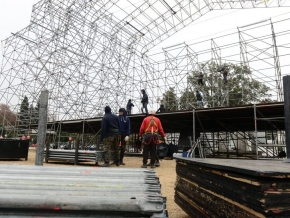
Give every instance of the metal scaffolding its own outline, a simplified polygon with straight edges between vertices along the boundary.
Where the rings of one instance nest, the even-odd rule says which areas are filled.
[[[149,50],[200,17],[213,10],[218,10],[244,8],[256,8],[290,6],[290,2],[286,0],[255,1],[251,0],[223,1],[214,2],[202,0],[198,1],[154,0],[138,1],[120,0],[42,0],[33,6],[31,21],[29,25],[3,41],[3,58],[0,77],[0,95],[1,103],[7,104],[17,116],[16,125],[21,132],[30,130],[30,124],[37,122],[32,117],[38,104],[39,94],[45,87],[49,92],[48,118],[51,122],[55,121],[83,119],[101,116],[105,105],[110,105],[115,113],[121,107],[125,107],[129,97],[135,104],[139,113],[140,90],[145,88],[150,98],[149,107],[157,107],[164,94],[170,87],[174,87],[174,92],[177,97],[177,109],[184,109],[189,107],[180,107],[180,97],[185,93],[186,103],[194,104],[195,98],[191,92],[197,89],[192,82],[192,73],[198,71],[203,67],[205,74],[211,73],[213,77],[211,88],[214,94],[202,89],[209,107],[230,105],[231,92],[230,81],[228,86],[220,85],[222,76],[208,65],[214,62],[217,66],[228,63],[247,65],[253,73],[253,78],[264,82],[272,88],[273,95],[277,95],[278,100],[282,100],[281,85],[282,68],[287,66],[281,56],[286,57],[289,53],[289,30],[284,30],[290,20],[284,20],[284,29],[277,27],[280,23],[271,21],[266,24],[272,30],[271,35],[262,36],[258,35],[246,40],[245,35],[236,42],[237,34],[230,34],[214,39],[193,44],[184,43],[180,45],[165,48],[160,52],[154,54]],[[262,71],[266,69],[250,65],[259,60],[263,62],[274,59],[270,67],[275,73],[266,76]],[[236,59],[238,50],[242,57],[252,55],[256,58],[240,60]],[[265,43],[271,51],[258,44],[265,39],[271,39],[271,44]],[[239,30],[239,35],[248,34],[252,27]],[[22,112],[23,100],[26,96],[28,100],[23,106],[30,108]],[[256,41],[258,45],[247,48],[245,55],[245,48]],[[279,42],[281,37],[288,37],[284,43]],[[261,53],[270,55],[264,58],[259,57]],[[11,123],[4,126],[15,126]],[[279,49],[283,45],[283,52]],[[263,28],[257,25],[256,29]],[[226,41],[221,42],[221,38]]]

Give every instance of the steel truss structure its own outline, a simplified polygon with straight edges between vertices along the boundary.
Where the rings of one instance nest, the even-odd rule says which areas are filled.
[[[149,50],[200,17],[213,10],[290,6],[290,2],[286,0],[277,0],[261,1],[245,0],[229,1],[225,0],[213,1],[200,0],[196,1],[182,0],[147,0],[143,1],[117,0],[42,0],[33,6],[31,21],[29,25],[5,40],[3,44],[3,58],[0,77],[0,102],[9,105],[11,110],[18,114],[18,126],[26,126],[31,123],[30,114],[21,114],[20,108],[23,97],[28,96],[29,104],[36,106],[41,90],[49,89],[49,121],[83,119],[102,115],[104,106],[109,104],[114,112],[125,106],[128,99],[132,99],[139,111],[140,89],[145,88],[150,98],[150,106],[155,107],[169,87],[173,87],[177,97],[180,97],[184,90],[196,90],[188,81],[190,74],[202,66],[205,73],[214,71],[208,67],[210,62],[223,63],[231,62],[249,66],[253,73],[253,77],[268,84],[279,101],[282,99],[281,84],[282,69],[288,66],[285,62],[289,53],[289,30],[284,30],[289,20],[273,23],[269,21],[254,26],[238,28],[238,40],[231,34],[210,40],[210,47],[204,46],[208,41],[192,44],[185,44],[164,48],[162,53],[151,54]],[[212,81],[213,89],[218,90],[218,94],[207,104],[210,106],[228,105],[228,87],[220,85],[220,78],[217,74]],[[253,29],[270,28],[269,35],[250,35]],[[193,104],[195,96],[187,96],[186,102]],[[264,67],[258,66],[261,62],[269,65]],[[265,70],[274,71],[268,75]],[[248,88],[246,84],[242,84],[244,89]],[[24,120],[19,117],[28,116]],[[282,23],[282,28],[276,28]]]

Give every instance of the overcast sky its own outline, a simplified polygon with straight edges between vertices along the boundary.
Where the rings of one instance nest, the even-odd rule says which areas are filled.
[[[237,27],[252,23],[272,17],[273,20],[279,20],[290,16],[290,8],[283,8],[259,9],[234,10],[212,11],[199,19],[194,23],[174,35],[169,39],[154,48],[153,47],[153,52],[158,50],[163,47],[169,46],[183,42],[191,43],[195,41],[199,41],[210,38],[214,38],[220,34],[225,34],[228,32],[236,31]],[[2,41],[11,35],[11,32],[15,33],[29,25],[33,4],[37,3],[40,0],[0,0],[0,40]],[[2,61],[2,46],[1,51],[0,64]]]
[[[270,18],[277,19],[280,17],[290,16],[290,8],[283,8],[259,9],[234,10],[213,11],[202,17],[193,24],[183,30],[170,40],[166,44],[176,43],[186,41],[194,41],[194,39],[202,39],[206,36],[211,35],[210,38],[214,38],[217,33],[226,31],[227,30],[233,30],[237,28],[237,26],[242,26],[251,23]],[[12,32],[16,32],[26,27],[29,23],[33,4],[37,3],[40,0],[0,0],[0,39],[1,41],[10,36]],[[154,49],[162,47],[164,45],[161,45]]]
[[[184,42],[190,44],[199,41],[207,40],[228,33],[237,32],[237,27],[239,27],[267,19],[272,18],[273,21],[280,20],[287,18],[290,18],[290,8],[282,7],[284,8],[244,9],[238,9],[214,11],[210,12],[174,35],[162,43],[153,48],[148,54],[158,52],[163,48]],[[31,18],[32,8],[33,4],[35,4],[40,0],[0,0],[0,39],[1,41],[11,36],[11,33],[15,33],[28,26]],[[2,47],[1,45],[0,60],[0,66],[2,63]],[[288,30],[290,27],[284,27]]]
[[[273,22],[274,21],[284,19],[290,17],[290,7],[286,7],[282,8],[273,8],[251,9],[238,9],[226,10],[212,11],[207,14],[194,22],[177,33],[159,45],[152,49],[152,52],[157,51],[164,47],[185,42],[188,44],[213,38],[230,33],[237,32],[237,27],[239,27],[247,25],[271,18]]]

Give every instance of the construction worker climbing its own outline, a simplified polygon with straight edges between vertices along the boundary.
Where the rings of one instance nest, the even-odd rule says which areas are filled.
[[[219,70],[217,71],[223,74],[223,76],[224,84],[227,85],[228,80],[227,82],[228,70],[227,71],[226,66],[224,66]]]
[[[197,82],[198,80],[198,85],[203,85],[203,74],[201,71],[198,76],[195,77],[199,77],[198,78]]]
[[[159,134],[163,137],[166,142],[168,140],[167,139],[163,130],[163,128],[160,121],[157,117],[154,116],[155,112],[154,110],[149,110],[149,114],[143,121],[140,128],[140,137],[142,137],[143,151],[143,163],[142,168],[147,168],[147,162],[149,153],[150,151],[151,160],[150,162],[151,168],[155,168],[155,162],[156,156],[155,158],[156,151],[156,147],[159,141],[159,137],[158,139]]]

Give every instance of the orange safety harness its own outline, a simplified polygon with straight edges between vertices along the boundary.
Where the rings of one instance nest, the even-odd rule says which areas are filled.
[[[143,142],[146,146],[147,145],[151,143],[152,141],[154,144],[158,144],[159,139],[158,136],[158,126],[155,121],[153,116],[150,120],[148,127],[146,129],[144,134],[147,136],[146,138],[147,139],[146,142],[144,138]],[[148,137],[149,135],[150,135],[149,141],[148,139],[147,137]],[[154,130],[154,126],[156,127],[155,132]]]

